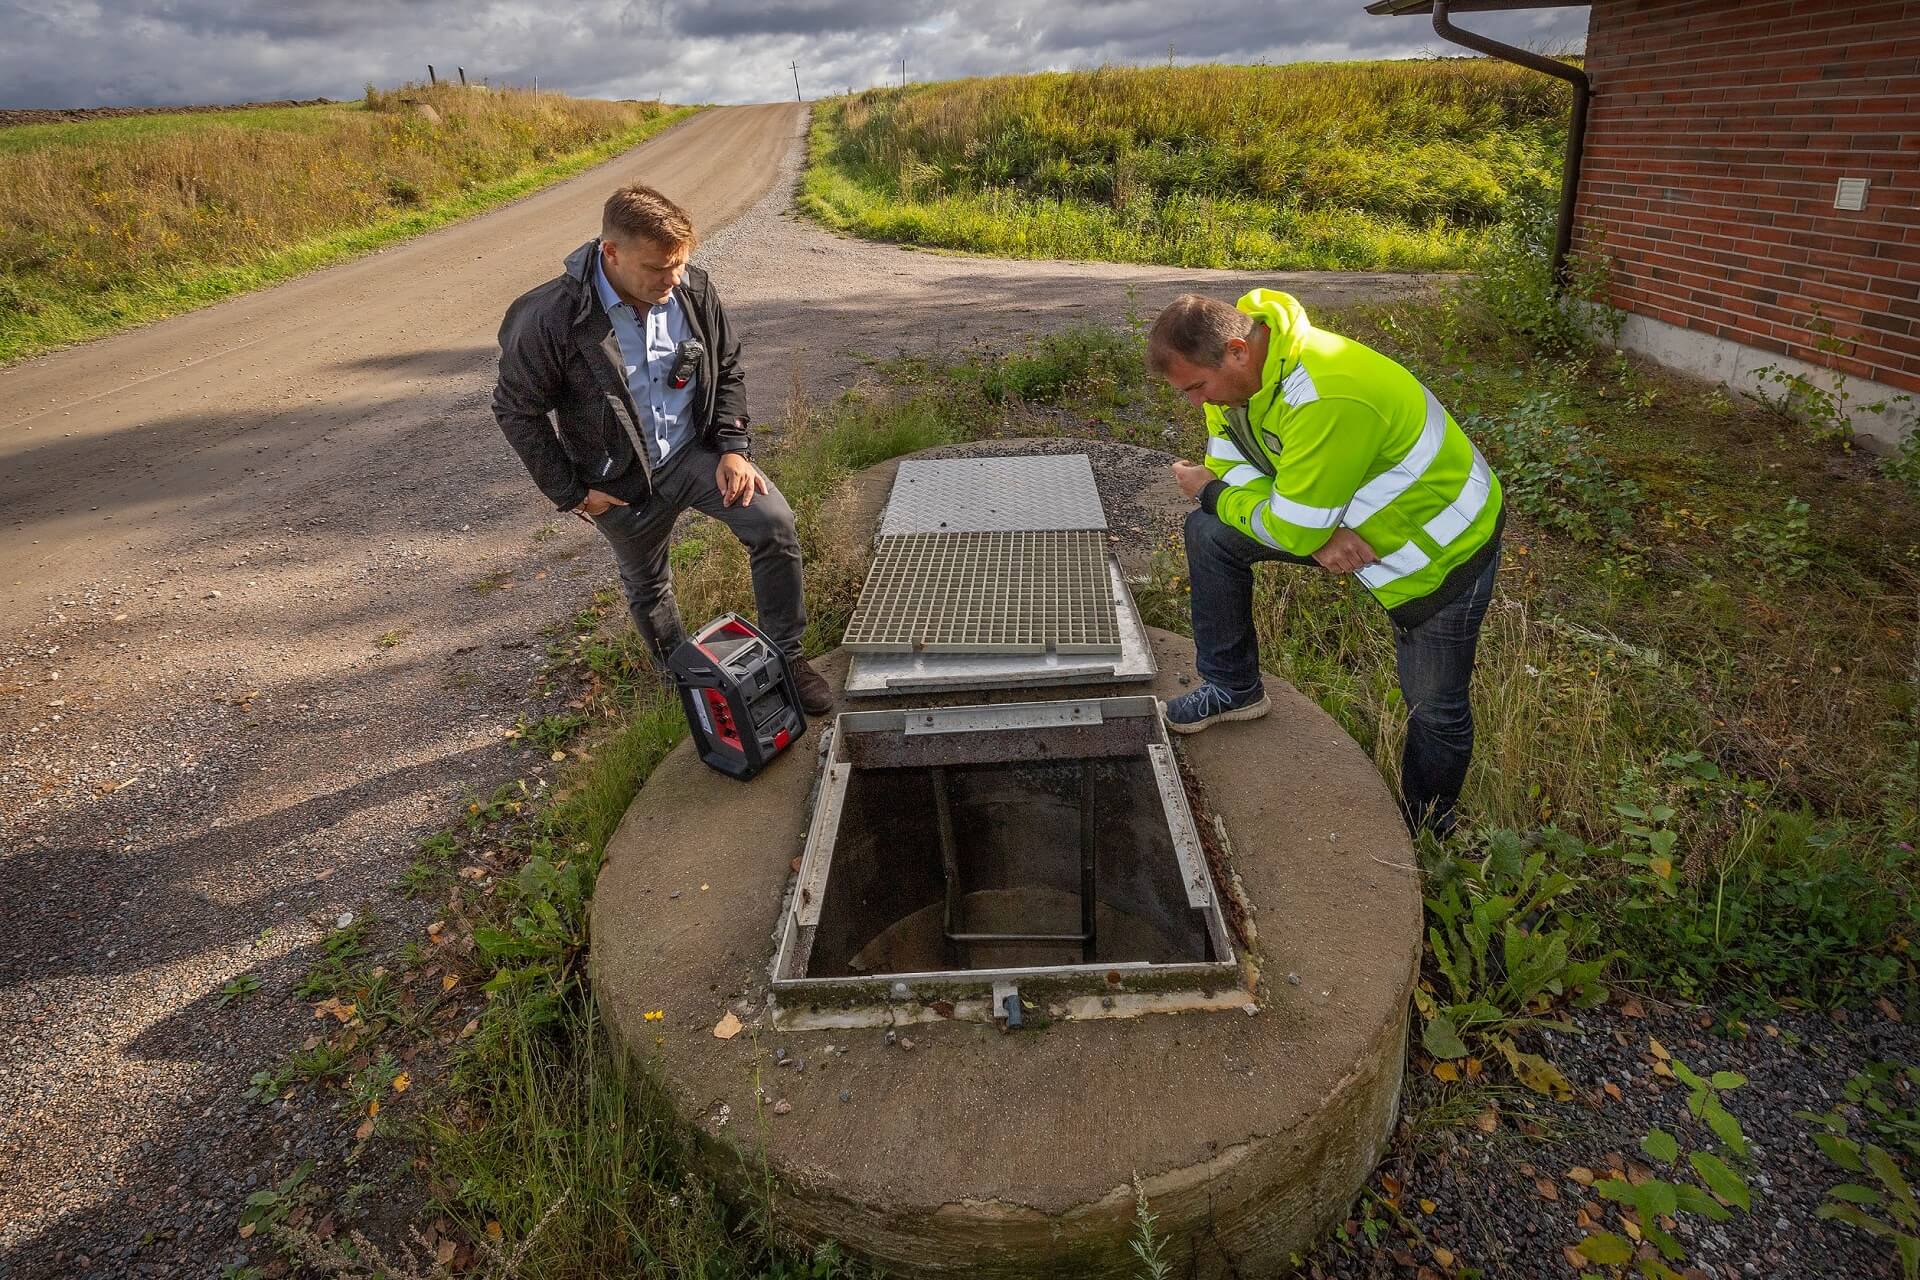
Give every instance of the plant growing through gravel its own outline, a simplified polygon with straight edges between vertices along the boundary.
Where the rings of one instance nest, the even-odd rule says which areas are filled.
[[[1568,1090],[1563,1077],[1536,1055],[1520,1052],[1507,1036],[1513,1030],[1536,1025],[1564,1030],[1566,1023],[1539,1017],[1556,999],[1569,998],[1577,1008],[1604,1002],[1608,991],[1600,980],[1611,956],[1576,961],[1575,955],[1590,943],[1596,929],[1594,922],[1563,914],[1555,903],[1579,887],[1574,877],[1563,871],[1547,872],[1545,850],[1523,854],[1519,838],[1510,831],[1493,832],[1482,858],[1444,857],[1433,866],[1426,905],[1430,916],[1428,941],[1445,994],[1416,987],[1415,1002],[1423,1020],[1422,1045],[1435,1059],[1450,1060],[1468,1056],[1467,1036],[1483,1037],[1501,1053],[1523,1085],[1558,1096]]]
[[[1681,1263],[1686,1257],[1684,1246],[1661,1223],[1682,1214],[1695,1214],[1719,1223],[1732,1217],[1728,1205],[1750,1213],[1753,1204],[1747,1181],[1720,1155],[1706,1149],[1687,1151],[1686,1159],[1700,1183],[1651,1177],[1636,1180],[1615,1176],[1594,1184],[1595,1193],[1634,1212],[1626,1227],[1635,1240],[1646,1239],[1668,1263]],[[1718,1071],[1703,1079],[1676,1058],[1660,1058],[1689,1091],[1687,1110],[1706,1125],[1734,1159],[1744,1161],[1749,1147],[1737,1121],[1722,1105],[1719,1095],[1748,1083],[1738,1072]],[[1576,1247],[1589,1262],[1619,1269],[1634,1259],[1634,1243],[1610,1231],[1593,1231]],[[1641,1151],[1661,1167],[1677,1167],[1682,1149],[1677,1136],[1656,1126],[1641,1141]],[[1649,1280],[1678,1280],[1678,1273],[1654,1258],[1641,1258],[1636,1269]],[[1656,1048],[1656,1058],[1666,1052]]]
[[[415,849],[415,858],[400,878],[397,887],[410,897],[424,896],[450,874],[451,863],[459,850],[451,835],[445,832],[438,832],[418,842]]]
[[[1910,1159],[1920,1160],[1920,1066],[1890,1061],[1873,1062],[1849,1079],[1843,1089],[1846,1100],[1861,1109],[1865,1126],[1877,1141],[1900,1150]]]
[[[585,714],[550,714],[528,725],[523,718],[516,723],[523,741],[545,752],[551,752],[558,749],[575,734],[587,721]]]
[[[339,1074],[345,1066],[349,1056],[345,1048],[332,1040],[323,1040],[311,1047],[294,1051],[287,1060],[286,1069],[297,1082],[318,1083]]]
[[[322,955],[296,988],[295,994],[304,1001],[339,995],[341,991],[352,985],[355,975],[351,962],[366,955],[368,950],[367,933],[377,918],[371,914],[361,914],[348,925],[329,931],[321,941]]]
[[[256,975],[246,974],[232,979],[221,987],[216,1000],[216,1007],[225,1007],[230,1004],[242,1002],[259,991],[262,985],[260,980]]]
[[[313,1160],[302,1161],[291,1174],[273,1187],[254,1192],[247,1197],[240,1221],[241,1235],[248,1236],[283,1225],[294,1208],[309,1198],[311,1191],[305,1185],[314,1167]]]
[[[1819,1125],[1824,1130],[1814,1135],[1815,1141],[1827,1158],[1847,1172],[1871,1176],[1873,1185],[1862,1182],[1843,1183],[1832,1188],[1817,1212],[1822,1219],[1839,1220],[1892,1244],[1906,1280],[1920,1278],[1920,1201],[1895,1155],[1882,1146],[1848,1137],[1849,1120],[1839,1107],[1822,1115],[1800,1111],[1796,1114]]]
[[[1797,1111],[1794,1115],[1819,1127],[1813,1139],[1829,1160],[1847,1172],[1872,1176],[1873,1186],[1860,1181],[1834,1186],[1817,1212],[1823,1218],[1842,1221],[1893,1245],[1906,1280],[1920,1278],[1920,1207],[1910,1180],[1900,1166],[1920,1160],[1920,1106],[1913,1100],[1920,1087],[1920,1066],[1893,1062],[1876,1062],[1850,1077],[1844,1089],[1845,1102],[1824,1113]],[[1874,1141],[1855,1139],[1849,1132],[1856,1117]]]
[[[296,1083],[299,1073],[291,1062],[284,1062],[279,1065],[254,1072],[245,1093],[248,1098],[263,1104],[271,1104]]]
[[[375,1059],[355,1073],[346,1086],[351,1110],[362,1111],[385,1098],[395,1078],[400,1074],[398,1061],[384,1049]]]

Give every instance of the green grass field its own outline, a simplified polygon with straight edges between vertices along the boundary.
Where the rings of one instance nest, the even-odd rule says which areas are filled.
[[[1468,266],[1514,190],[1553,183],[1565,129],[1568,93],[1556,80],[1489,59],[1127,69],[955,81],[837,98],[816,107],[802,206],[829,226],[870,238],[1019,257],[1077,258],[1259,269],[1444,269]]]
[[[266,129],[297,133],[326,133],[339,128],[338,114],[365,110],[365,102],[345,102],[333,104],[291,107],[270,107],[221,112],[187,112],[151,114],[0,128],[0,155],[32,151],[54,146],[81,146],[95,148],[198,132],[212,126],[248,129]]]
[[[608,159],[691,113],[656,103],[605,102],[510,90],[481,93],[443,85],[369,94],[359,103],[212,113],[163,114],[0,129],[0,278],[0,363],[185,311],[362,253],[479,212]]]

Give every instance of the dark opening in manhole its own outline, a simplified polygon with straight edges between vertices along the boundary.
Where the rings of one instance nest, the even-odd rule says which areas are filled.
[[[1071,1016],[1109,1016],[1160,1009],[1243,1005],[1249,1000],[1154,699],[1132,698],[843,714],[832,728],[797,887],[782,920],[774,973],[776,1018],[786,1025],[910,1020],[919,1016],[1007,1017],[1010,991]]]

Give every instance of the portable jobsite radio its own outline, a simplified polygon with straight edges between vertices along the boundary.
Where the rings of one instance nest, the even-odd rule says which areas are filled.
[[[698,752],[706,765],[744,781],[761,771],[778,753],[804,734],[806,725],[799,694],[783,654],[760,630],[731,612],[707,624],[677,647],[668,660]]]

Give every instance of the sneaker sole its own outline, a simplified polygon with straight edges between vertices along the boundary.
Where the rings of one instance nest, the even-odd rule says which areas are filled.
[[[1167,704],[1163,700],[1159,704],[1162,720],[1168,730],[1181,734],[1197,733],[1219,722],[1253,720],[1265,716],[1271,709],[1270,698],[1263,694],[1262,698],[1255,704],[1218,713],[1195,722],[1182,724],[1171,721],[1167,716]]]

